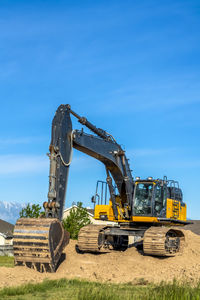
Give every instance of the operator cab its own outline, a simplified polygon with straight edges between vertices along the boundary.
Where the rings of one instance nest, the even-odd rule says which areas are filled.
[[[162,217],[166,217],[166,213],[167,199],[168,198],[172,199],[176,201],[180,201],[183,206],[184,204],[182,201],[182,192],[177,182],[173,181],[169,181],[164,178],[163,180],[159,179],[154,179],[151,177],[147,178],[149,179],[143,180],[136,178],[135,185],[133,200],[133,216],[147,216]]]
[[[114,191],[116,204],[118,211],[118,218],[116,219],[113,213],[113,204],[109,192],[108,183],[103,181],[97,181],[96,191],[95,195],[91,199],[94,204],[94,218],[98,220],[107,220],[111,221],[132,220],[134,221],[134,217],[144,217],[152,217],[160,219],[173,219],[184,221],[186,221],[186,205],[182,199],[182,192],[177,181],[169,180],[165,177],[162,179],[153,179],[151,176],[146,179],[141,179],[137,177],[134,183],[134,188],[133,199],[132,203],[131,208],[127,214],[126,207],[119,195],[116,187],[113,187]]]

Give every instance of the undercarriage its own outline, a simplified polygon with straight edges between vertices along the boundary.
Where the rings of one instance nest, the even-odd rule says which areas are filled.
[[[130,227],[120,226],[116,227],[90,224],[90,225],[84,227],[80,230],[78,238],[78,250],[82,252],[101,253],[109,252],[113,250],[118,250],[123,251],[130,247],[139,245],[143,246],[143,250],[144,254],[158,256],[174,256],[179,253],[181,253],[183,248],[185,239],[183,231],[178,228],[174,227],[158,226],[140,226],[132,228]]]

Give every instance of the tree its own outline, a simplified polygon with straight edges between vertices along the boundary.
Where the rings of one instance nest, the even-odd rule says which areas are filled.
[[[70,238],[74,239],[78,239],[78,234],[81,228],[91,223],[87,209],[83,207],[81,202],[77,202],[77,207],[73,207],[70,211],[69,215],[64,219],[63,220],[63,225],[66,231],[67,230],[70,234]]]
[[[35,204],[31,205],[28,203],[26,207],[21,210],[19,214],[20,214],[20,218],[38,218],[41,214],[41,207],[38,203],[37,205]]]

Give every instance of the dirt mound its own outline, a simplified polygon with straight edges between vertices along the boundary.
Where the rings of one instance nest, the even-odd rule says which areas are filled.
[[[174,257],[165,258],[161,258],[146,256],[141,253],[135,248],[130,248],[123,252],[113,252],[105,254],[93,255],[95,254],[76,254],[75,247],[76,242],[71,240],[69,245],[66,247],[65,252],[66,259],[61,263],[56,273],[54,274],[39,273],[35,271],[25,267],[6,268],[4,267],[0,268],[0,285],[1,287],[5,286],[16,285],[29,282],[39,282],[47,278],[51,279],[68,278],[77,278],[89,280],[95,280],[107,282],[130,282],[135,283],[143,281],[154,282],[159,282],[163,280],[168,281],[175,279],[191,281],[200,279],[200,236],[197,235],[189,231],[184,230],[186,238],[186,245],[182,255]]]

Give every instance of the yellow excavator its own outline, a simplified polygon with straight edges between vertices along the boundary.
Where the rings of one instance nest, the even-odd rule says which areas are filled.
[[[129,246],[142,243],[144,253],[148,255],[167,256],[173,256],[182,251],[185,238],[181,227],[189,223],[186,219],[186,205],[183,201],[182,192],[177,181],[169,180],[165,177],[161,179],[154,179],[150,177],[142,179],[137,176],[134,180],[125,152],[112,135],[90,123],[85,117],[81,117],[71,109],[70,105],[60,105],[57,110],[52,123],[51,143],[49,149],[50,166],[48,200],[43,205],[45,212],[45,217],[36,219],[32,218],[19,218],[15,226],[13,241],[15,265],[23,264],[41,271],[55,272],[64,247],[69,243],[69,234],[63,228],[62,221],[69,168],[72,158],[72,152],[74,148],[100,161],[105,165],[106,175],[106,182],[98,181],[95,195],[91,198],[94,205],[94,219],[102,221],[99,225],[93,224],[87,225],[80,230],[78,238],[77,250],[81,252],[109,252],[113,250],[126,250]],[[89,134],[81,130],[72,130],[71,114],[77,118],[79,122],[90,130],[93,134]]]

